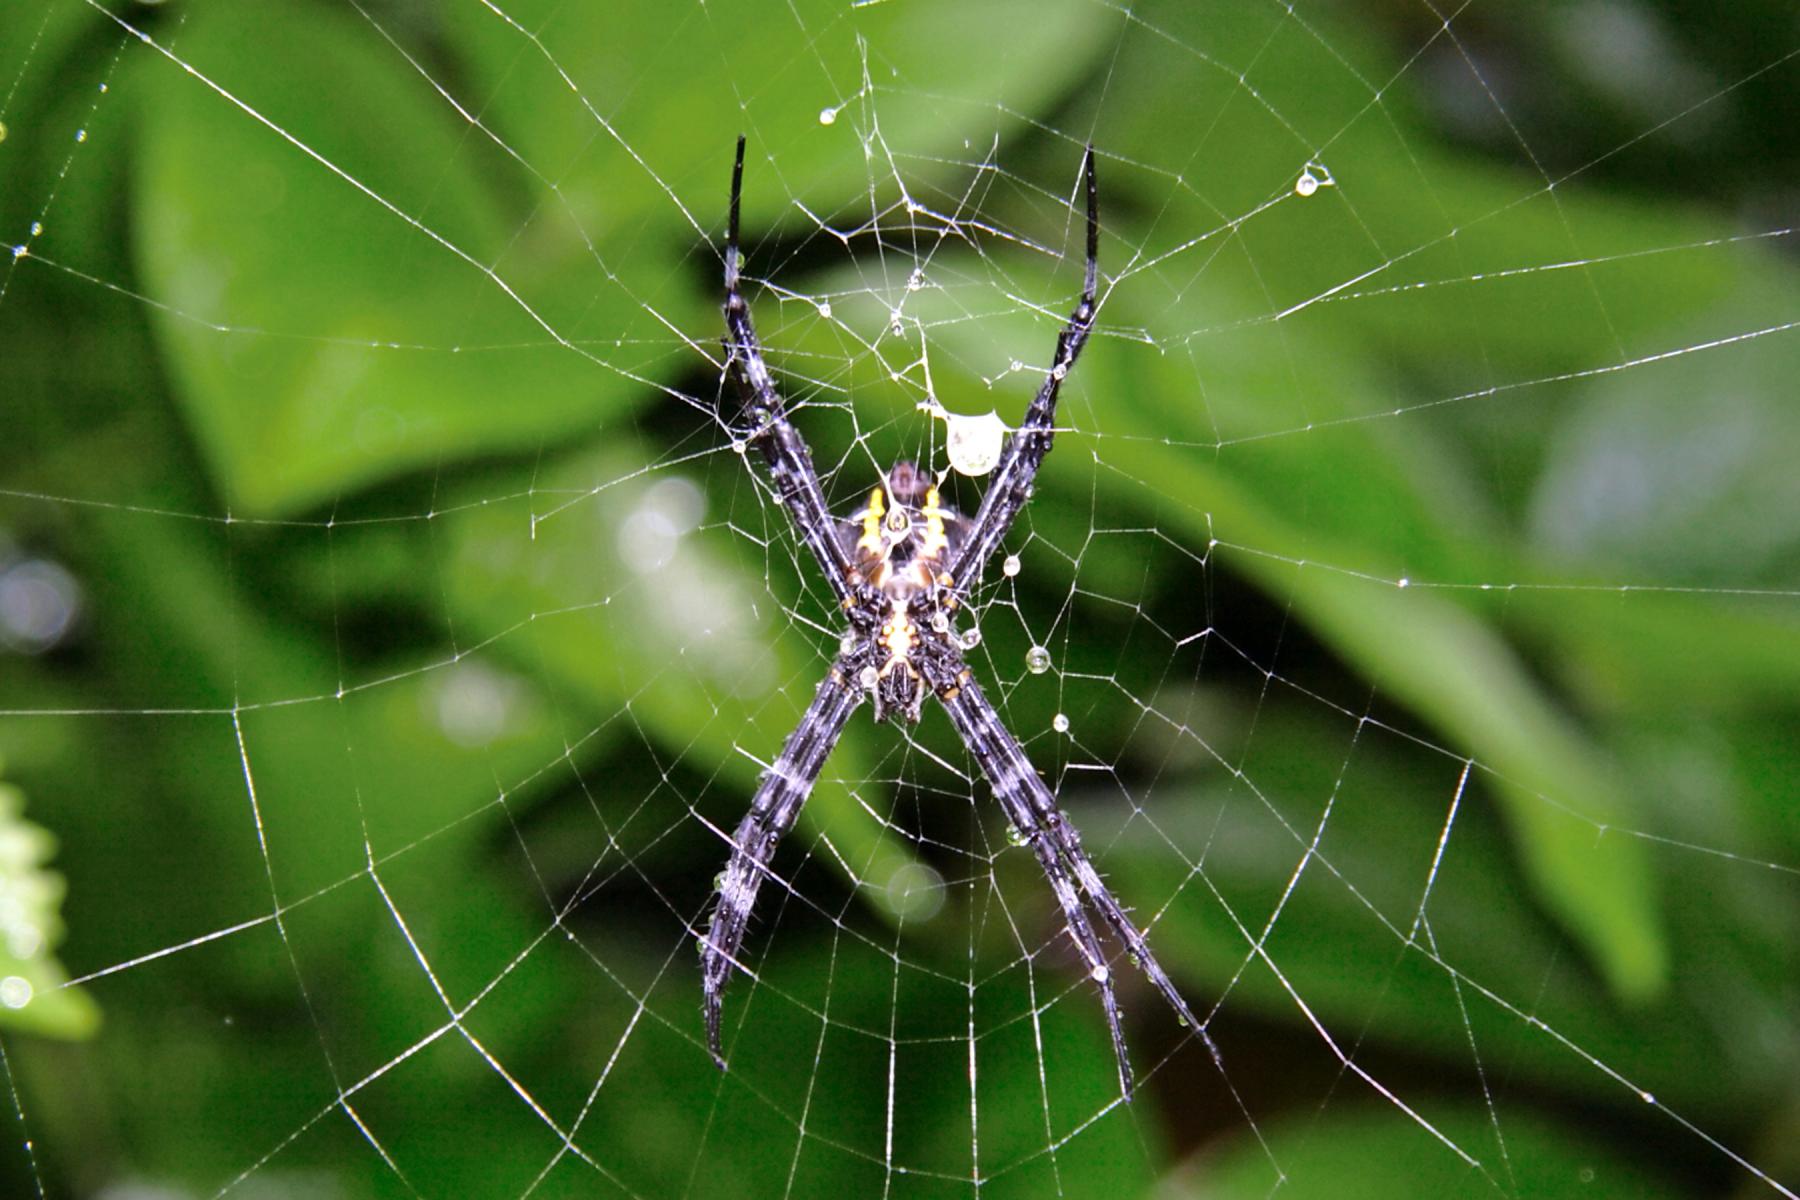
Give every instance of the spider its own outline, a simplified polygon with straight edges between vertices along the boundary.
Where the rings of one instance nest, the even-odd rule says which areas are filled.
[[[1082,166],[1086,197],[1086,263],[1082,296],[1057,340],[1053,363],[1019,427],[1002,452],[973,519],[946,507],[932,478],[909,462],[898,463],[872,488],[862,509],[843,522],[830,517],[809,450],[771,380],[739,280],[739,213],[745,142],[738,137],[724,255],[726,375],[733,379],[743,402],[742,441],[755,445],[796,532],[823,573],[849,625],[840,653],[761,783],[735,834],[700,957],[709,1052],[722,1070],[726,1065],[720,1042],[721,997],[733,967],[747,971],[738,958],[759,886],[855,708],[870,699],[875,719],[917,723],[927,694],[937,697],[1021,841],[1032,849],[1055,895],[1067,929],[1098,988],[1115,1052],[1122,1097],[1132,1099],[1133,1081],[1111,970],[1085,906],[1093,908],[1186,1027],[1199,1029],[1191,1011],[1081,847],[1080,837],[969,671],[951,621],[1031,495],[1033,479],[1052,445],[1058,392],[1089,337],[1096,305],[1098,225],[1094,153],[1089,145]]]

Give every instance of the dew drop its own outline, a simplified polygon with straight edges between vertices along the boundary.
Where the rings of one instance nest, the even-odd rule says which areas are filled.
[[[0,981],[0,1003],[10,1009],[21,1009],[30,1003],[33,995],[33,988],[30,982],[21,976],[11,975]]]
[[[42,222],[34,221],[30,227],[30,232],[31,236],[36,237],[41,235],[43,230]]]
[[[852,634],[847,633],[840,639],[839,648],[841,653],[848,654],[854,650],[856,644],[856,640]]]
[[[934,631],[941,633],[947,632],[949,628],[949,618],[944,612],[938,611],[933,614],[931,620],[931,625]]]
[[[818,115],[819,123],[824,126],[829,126],[835,123],[838,115],[838,109],[835,107],[826,107],[821,109]]]
[[[747,442],[742,439],[734,439],[731,445],[733,452],[741,456],[745,454],[747,450]]]
[[[721,871],[713,877],[713,890],[720,893],[724,892],[726,880],[726,872]]]
[[[1024,846],[1029,842],[1024,833],[1016,826],[1009,824],[1007,828],[1007,841],[1014,846]]]
[[[1033,645],[1026,653],[1025,660],[1028,671],[1035,675],[1041,675],[1048,671],[1051,665],[1051,656],[1048,650],[1040,645]]]
[[[823,301],[818,304],[818,312],[820,317],[824,319],[830,319],[832,316],[832,307],[829,301]]]
[[[978,626],[972,625],[961,634],[961,645],[966,650],[974,649],[981,644],[981,634]]]
[[[7,134],[7,127],[4,122],[0,122],[0,142],[4,142]]]
[[[879,680],[879,673],[876,667],[870,665],[864,667],[859,674],[859,682],[866,689],[872,690],[876,687]]]
[[[1009,554],[1002,561],[1002,573],[1008,577],[1015,577],[1020,573],[1021,563],[1019,557],[1015,554]]]
[[[87,138],[87,131],[85,128],[78,130],[75,136],[75,141],[78,143],[84,143]]]
[[[1400,588],[1406,588],[1410,586],[1410,579],[1407,577],[1400,577],[1397,582],[1397,586]]]
[[[1091,972],[1091,977],[1095,982],[1103,984],[1109,980],[1110,974],[1109,968],[1104,965],[1098,965],[1093,968]]]
[[[1052,719],[1052,727],[1054,731],[1060,734],[1068,734],[1070,727],[1070,720],[1067,714],[1058,712]]]
[[[1315,161],[1308,161],[1294,184],[1295,193],[1303,198],[1312,196],[1321,188],[1335,186],[1335,181],[1330,172],[1323,164]]]

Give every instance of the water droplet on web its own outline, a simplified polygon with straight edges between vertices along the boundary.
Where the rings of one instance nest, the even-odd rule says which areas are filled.
[[[1069,732],[1071,726],[1069,717],[1064,713],[1059,712],[1052,718],[1052,727],[1054,731],[1060,734],[1065,734]]]
[[[830,319],[832,315],[832,307],[829,301],[823,301],[818,304],[817,310],[821,318],[826,319]]]
[[[1008,577],[1015,577],[1020,573],[1021,567],[1020,558],[1015,554],[1008,554],[1002,562],[1002,573]]]
[[[84,143],[87,138],[87,132],[85,128],[78,130],[75,136],[75,141],[78,143]]]
[[[819,123],[824,126],[829,126],[835,123],[839,110],[835,107],[826,107],[821,109],[818,115]]]
[[[739,455],[744,455],[747,450],[747,442],[742,439],[734,439],[731,444],[732,451]]]
[[[1014,846],[1025,846],[1028,842],[1026,835],[1016,826],[1009,824],[1007,828],[1007,841]]]
[[[720,871],[713,877],[713,891],[722,893],[724,891],[726,879],[726,872]]]
[[[41,235],[43,230],[42,222],[34,221],[30,227],[30,232],[31,236],[36,237]]]
[[[856,640],[852,634],[847,633],[840,639],[839,648],[841,653],[846,654],[850,653],[855,648]]]
[[[1110,976],[1109,968],[1104,965],[1098,965],[1093,968],[1091,972],[1091,977],[1095,982],[1103,984],[1109,980]]]
[[[961,645],[966,650],[973,649],[981,644],[981,636],[979,627],[972,625],[961,634]]]
[[[0,1003],[10,1009],[22,1009],[32,1000],[33,988],[30,982],[21,976],[11,975],[0,981]]]
[[[1028,671],[1033,674],[1042,674],[1048,671],[1051,665],[1051,656],[1048,650],[1040,645],[1033,645],[1026,653],[1025,660]]]
[[[877,685],[879,678],[879,673],[873,665],[863,667],[859,675],[859,683],[866,689],[873,690]]]
[[[915,268],[909,275],[907,280],[906,287],[908,291],[918,291],[922,286],[922,270]]]
[[[1397,587],[1402,588],[1406,588],[1410,586],[1410,579],[1407,577],[1400,577],[1397,582]]]
[[[942,633],[947,632],[949,625],[949,618],[944,612],[940,611],[933,614],[931,621],[932,628],[937,632]]]
[[[7,127],[4,122],[0,122],[0,142],[4,142],[7,134]]]
[[[1295,193],[1303,198],[1313,196],[1320,188],[1335,186],[1335,181],[1328,169],[1316,161],[1308,161],[1294,184]]]

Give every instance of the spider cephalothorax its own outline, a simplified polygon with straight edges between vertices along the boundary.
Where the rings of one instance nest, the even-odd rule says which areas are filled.
[[[745,141],[738,138],[725,259],[726,372],[744,400],[744,441],[756,446],[770,473],[772,487],[848,619],[849,630],[811,704],[761,783],[734,835],[710,924],[700,944],[708,1048],[723,1068],[720,1021],[723,988],[733,968],[748,970],[738,958],[756,896],[781,838],[790,828],[852,712],[867,698],[877,719],[919,720],[926,695],[936,695],[1022,843],[1031,848],[1052,888],[1066,927],[1099,991],[1113,1041],[1123,1096],[1131,1099],[1131,1072],[1109,962],[1087,912],[1090,905],[1136,965],[1190,1028],[1198,1023],[1127,913],[1103,883],[1052,794],[971,676],[952,619],[1026,502],[1036,473],[1052,444],[1057,393],[1088,339],[1096,303],[1098,224],[1093,148],[1084,157],[1087,250],[1083,294],[1057,341],[1055,357],[1018,430],[1000,453],[976,515],[966,519],[942,503],[935,481],[911,463],[899,462],[846,522],[831,518],[804,439],[791,421],[769,375],[739,282],[738,223]]]

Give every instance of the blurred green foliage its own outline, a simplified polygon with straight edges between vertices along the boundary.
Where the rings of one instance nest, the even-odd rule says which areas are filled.
[[[0,651],[0,751],[60,846],[67,967],[34,959],[35,1007],[0,1014],[22,1129],[0,1161],[11,1186],[87,1195],[125,1179],[298,1195],[968,1195],[1251,1195],[1287,1195],[1714,1194],[1752,1179],[1719,1146],[1791,1182],[1800,1103],[1795,702],[1800,695],[1800,425],[1792,236],[1767,211],[1794,165],[1792,23],[1765,4],[1694,18],[1677,4],[1459,14],[1448,34],[1404,5],[1297,13],[1278,5],[669,5],[220,3],[112,6],[38,0],[0,10],[0,238],[22,248],[0,271],[0,566],[40,554],[81,581],[82,621],[47,652]],[[701,1049],[691,937],[736,818],[833,649],[833,613],[717,419],[718,243],[733,136],[750,136],[744,219],[760,329],[837,502],[850,503],[893,458],[930,452],[919,399],[1016,419],[1079,274],[1069,195],[1083,140],[1102,155],[1104,325],[1066,391],[1058,448],[1010,545],[1025,568],[989,593],[976,665],[1199,1012],[1211,1011],[1228,1083],[1145,992],[1127,992],[1142,1098],[1119,1107],[1098,1009],[1057,942],[1055,908],[935,717],[910,741],[859,720],[838,749],[764,896],[749,950],[760,976],[728,994],[732,1070],[721,1078]],[[923,919],[889,893],[926,862],[946,879],[944,910]],[[1618,73],[1614,21],[1635,15],[1654,83]],[[0,836],[36,872],[48,844],[4,804]],[[1411,1107],[1371,1094],[1312,1024]],[[1057,671],[1040,682],[1020,665],[1033,640],[1051,646]],[[56,888],[36,874],[37,919],[54,929]],[[1290,194],[1311,161],[1327,186]]]

